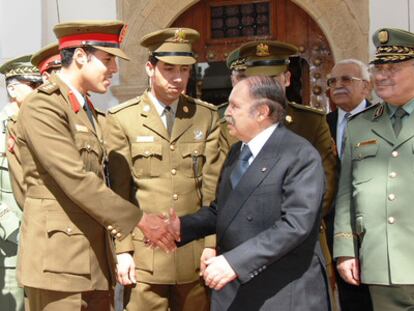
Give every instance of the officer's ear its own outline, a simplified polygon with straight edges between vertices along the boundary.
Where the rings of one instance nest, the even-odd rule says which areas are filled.
[[[146,63],[145,70],[146,68],[146,72],[149,78],[153,77],[155,70],[155,65],[154,65],[149,61],[147,61]]]
[[[15,99],[17,96],[15,86],[14,84],[9,84],[8,86],[7,84],[6,90],[7,88],[7,92],[10,98]]]
[[[285,88],[289,87],[291,83],[291,73],[288,69],[287,71],[283,73],[284,79],[284,84]]]
[[[81,48],[76,48],[73,55],[73,62],[75,62],[78,66],[82,66],[88,62],[88,56],[85,50]]]

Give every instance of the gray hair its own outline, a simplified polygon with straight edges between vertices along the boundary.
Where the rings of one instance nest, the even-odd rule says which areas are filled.
[[[365,63],[359,60],[355,59],[344,59],[334,64],[336,65],[341,65],[352,64],[358,66],[360,70],[361,78],[366,81],[370,81],[370,76],[369,72],[368,67]]]
[[[272,121],[274,123],[278,122],[284,119],[285,114],[285,110],[287,103],[284,90],[278,81],[277,81],[271,77],[265,76],[251,76],[242,80],[248,85],[249,90],[249,94],[254,101],[251,108],[251,112],[255,111],[259,106],[264,105],[268,107],[270,112],[268,116]]]

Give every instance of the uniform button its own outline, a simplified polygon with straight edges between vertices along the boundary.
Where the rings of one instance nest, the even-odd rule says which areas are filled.
[[[258,274],[257,270],[256,272],[255,270],[254,275],[257,276]]]
[[[177,194],[173,194],[173,200],[178,200],[178,195]]]
[[[107,228],[110,232],[113,228],[113,226],[109,225],[108,224]]]
[[[145,151],[145,155],[147,156],[151,153],[148,151],[149,150]]]
[[[69,235],[72,231],[72,228],[68,227],[66,230],[68,234],[69,232]]]
[[[116,235],[116,238],[121,238],[122,236],[122,234],[118,232]]]
[[[253,217],[251,216],[247,216],[247,220],[250,221],[254,220],[253,219]]]
[[[198,150],[194,150],[194,154],[197,155],[198,154]]]
[[[389,225],[390,224],[394,224],[395,222],[395,221],[394,217],[389,217],[388,220]]]
[[[250,278],[254,278],[254,275],[252,274],[250,274]]]
[[[391,201],[395,200],[396,197],[395,194],[389,194],[388,197],[389,200]]]
[[[399,156],[399,152],[397,151],[393,151],[392,153],[392,157],[396,158],[397,157]]]
[[[90,151],[91,147],[91,145],[89,144],[86,146],[88,151]]]
[[[173,151],[175,150],[175,145],[170,145],[170,150]]]
[[[389,177],[391,178],[395,178],[397,175],[397,173],[395,172],[390,172]]]
[[[171,172],[172,175],[176,175],[177,171],[176,169],[172,169]]]
[[[112,236],[113,235],[117,234],[117,230],[115,229],[114,228],[111,232]]]

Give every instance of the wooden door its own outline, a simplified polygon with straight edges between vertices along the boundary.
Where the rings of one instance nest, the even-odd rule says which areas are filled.
[[[332,67],[334,62],[330,47],[326,38],[317,24],[304,10],[289,0],[201,0],[182,14],[172,23],[171,27],[188,27],[198,30],[201,36],[199,41],[193,47],[198,56],[198,63],[194,71],[192,85],[198,96],[216,104],[225,101],[231,89],[229,72],[225,65],[225,60],[229,52],[246,42],[263,39],[284,41],[296,45],[300,50],[299,58],[293,59],[291,69],[293,78],[292,86],[287,92],[289,99],[326,110],[326,76]]]

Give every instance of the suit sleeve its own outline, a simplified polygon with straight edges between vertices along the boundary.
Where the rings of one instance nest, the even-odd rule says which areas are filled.
[[[355,227],[353,222],[352,211],[353,208],[352,203],[352,154],[351,145],[352,138],[350,133],[347,128],[346,133],[345,151],[342,159],[338,193],[337,195],[335,208],[334,235],[334,258],[345,256],[350,257],[357,257],[358,251],[358,245],[356,235],[354,229]]]
[[[315,230],[315,226],[320,219],[321,209],[321,204],[324,191],[324,175],[322,166],[318,154],[310,147],[292,151],[292,157],[296,158],[291,167],[287,168],[282,187],[283,199],[281,203],[281,212],[282,216],[269,228],[231,250],[223,254],[226,259],[235,271],[241,283],[245,283],[251,280],[255,271],[261,271],[271,264],[275,262],[291,252],[307,239],[310,233]]]
[[[133,196],[132,189],[133,179],[131,175],[132,169],[132,160],[128,141],[123,129],[116,116],[110,113],[109,112],[106,119],[105,136],[105,140],[107,145],[109,174],[111,188],[118,194],[127,200],[131,200]],[[117,253],[132,252],[134,251],[132,240],[132,236],[128,235],[124,240],[115,242]]]
[[[121,234],[117,238],[122,239],[130,233],[142,216],[141,211],[131,203],[123,199],[106,186],[105,182],[94,173],[85,171],[83,162],[73,139],[65,104],[58,101],[57,97],[37,93],[23,105],[19,115],[18,123],[18,144],[26,144],[35,160],[57,184],[69,199],[106,228],[110,225]]]

